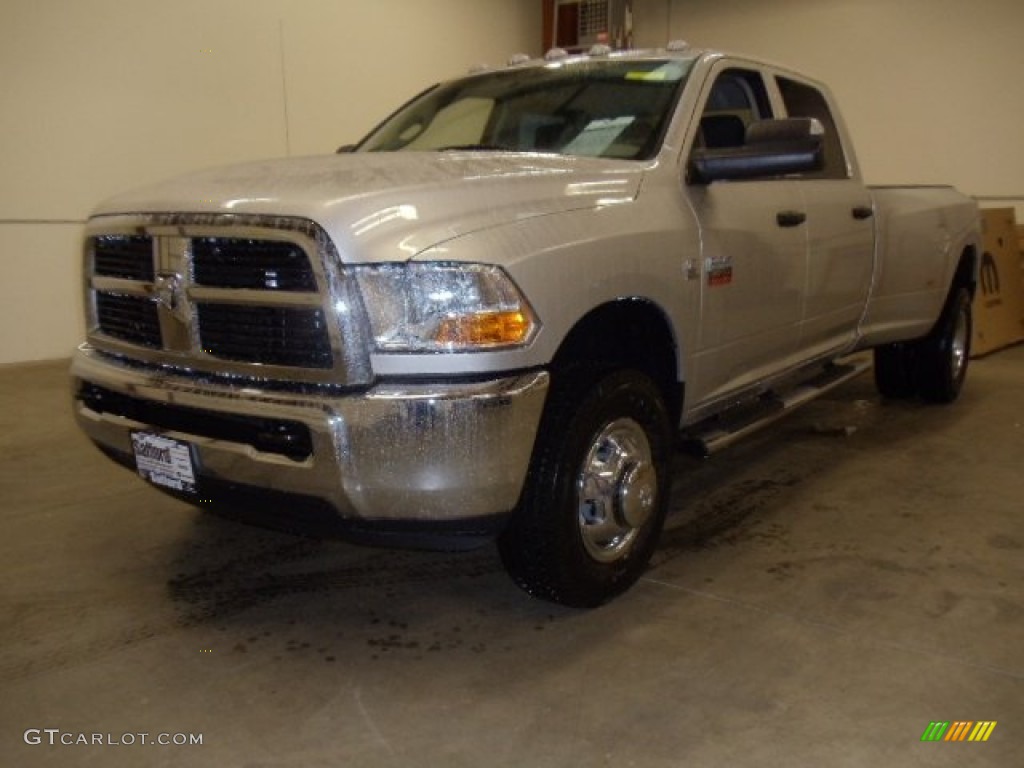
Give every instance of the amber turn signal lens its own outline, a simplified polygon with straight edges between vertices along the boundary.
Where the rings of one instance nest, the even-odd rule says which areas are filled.
[[[521,310],[490,312],[444,318],[439,325],[434,340],[439,343],[460,346],[501,346],[522,344],[528,338],[532,325],[530,318]]]

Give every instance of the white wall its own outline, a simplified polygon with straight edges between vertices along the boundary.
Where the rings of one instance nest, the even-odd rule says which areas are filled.
[[[328,152],[359,137],[392,109],[430,83],[481,62],[502,63],[513,52],[541,53],[541,12],[537,0],[97,0],[0,0],[0,363],[66,357],[83,336],[79,274],[81,224],[98,200],[126,189],[200,167],[264,157]]]
[[[1024,223],[1024,65],[1024,4],[1018,0],[713,0],[634,0],[637,46],[660,46],[670,39],[684,39],[693,45],[748,53],[796,68],[827,82],[833,90],[852,133],[865,179],[870,183],[952,183],[987,207],[1016,205],[1020,223]]]

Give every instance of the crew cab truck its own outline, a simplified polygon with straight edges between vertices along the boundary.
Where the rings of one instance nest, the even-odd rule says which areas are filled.
[[[88,221],[83,250],[88,339],[76,352],[71,370],[76,421],[102,450],[164,490],[199,505],[226,504],[304,526],[399,543],[463,542],[496,535],[502,559],[513,579],[532,595],[573,606],[595,606],[626,590],[645,569],[667,514],[670,456],[679,437],[709,453],[860,370],[846,356],[873,347],[877,386],[885,397],[953,401],[966,377],[979,247],[977,207],[950,187],[868,188],[862,183],[850,138],[827,87],[794,71],[752,59],[675,44],[657,51],[554,53],[435,85],[402,107],[357,144],[332,155],[269,161],[201,172],[106,201]]]

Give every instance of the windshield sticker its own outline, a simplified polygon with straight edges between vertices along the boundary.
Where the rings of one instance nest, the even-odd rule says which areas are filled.
[[[615,118],[595,119],[588,123],[579,134],[563,147],[562,151],[569,154],[599,156],[606,151],[636,118],[627,115]]]
[[[656,82],[674,82],[678,81],[684,77],[689,69],[690,62],[683,63],[674,61],[665,63],[652,70],[631,70],[626,72],[624,77],[627,80],[651,81]]]
[[[652,71],[631,71],[626,73],[625,79],[630,80],[661,81],[665,81],[667,78],[667,74],[661,70],[656,70]]]

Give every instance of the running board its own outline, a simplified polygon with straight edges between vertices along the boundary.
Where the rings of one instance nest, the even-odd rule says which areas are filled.
[[[800,407],[863,373],[871,367],[870,358],[861,358],[852,361],[831,365],[810,379],[800,383],[781,394],[770,392],[748,403],[717,415],[695,425],[683,433],[682,447],[703,456],[709,456],[729,446],[754,432],[771,424]]]

